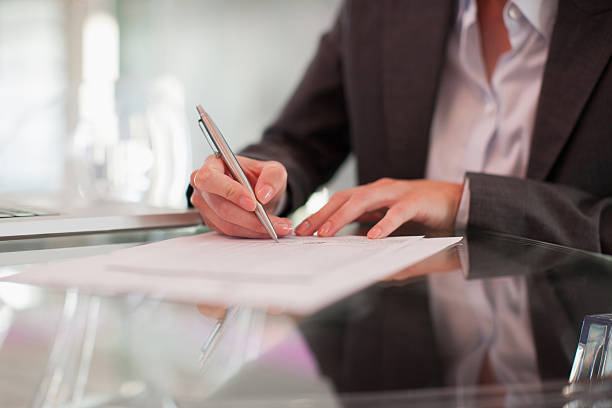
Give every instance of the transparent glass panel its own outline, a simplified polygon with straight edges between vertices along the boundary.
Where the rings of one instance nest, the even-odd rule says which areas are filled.
[[[581,364],[581,369],[579,375],[578,380],[583,380],[590,379],[598,373],[595,370],[599,365],[601,357],[601,353],[604,343],[607,330],[606,326],[598,324],[590,324],[588,331],[588,338],[585,347],[583,360]]]

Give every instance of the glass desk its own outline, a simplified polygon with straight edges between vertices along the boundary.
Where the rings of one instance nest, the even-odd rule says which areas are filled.
[[[464,243],[399,272],[310,316],[295,316],[241,307],[225,318],[222,335],[201,361],[203,346],[226,311],[225,306],[174,303],[138,294],[109,298],[78,290],[57,290],[0,282],[0,407],[255,407],[484,406],[610,406],[612,388],[604,381],[567,387],[568,381],[584,315],[612,313],[612,257],[484,231],[467,231]],[[104,253],[115,249],[205,231],[202,227],[0,241],[0,275],[13,273],[20,265]]]

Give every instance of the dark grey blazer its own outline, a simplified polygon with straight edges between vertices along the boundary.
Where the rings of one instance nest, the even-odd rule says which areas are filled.
[[[316,188],[330,178],[351,151],[357,156],[359,183],[367,183],[383,177],[410,179],[424,177],[431,124],[447,40],[455,15],[455,0],[346,0],[335,25],[322,39],[318,50],[302,81],[275,123],[266,131],[261,143],[248,147],[243,153],[257,158],[278,160],[287,167],[293,208],[300,206]],[[490,229],[595,251],[612,252],[612,0],[560,0],[539,102],[526,180],[482,174],[469,174],[471,191],[469,226]]]

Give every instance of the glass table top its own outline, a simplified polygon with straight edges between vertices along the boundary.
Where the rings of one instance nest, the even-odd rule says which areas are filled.
[[[588,406],[612,395],[606,382],[568,389],[567,385],[584,315],[612,313],[612,257],[485,231],[467,231],[462,243],[390,276],[381,281],[309,316],[298,316],[237,306],[177,303],[136,293],[109,297],[74,289],[62,290],[0,282],[0,407],[93,407],[290,406],[294,407],[437,406]],[[202,227],[0,241],[0,276],[15,272],[22,265],[98,254],[133,245],[204,232]]]

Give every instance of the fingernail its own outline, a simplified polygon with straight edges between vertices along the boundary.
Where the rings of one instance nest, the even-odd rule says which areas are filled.
[[[297,227],[296,232],[298,234],[308,234],[311,229],[312,224],[307,220],[305,220]]]
[[[283,234],[290,234],[292,231],[292,224],[289,222],[281,222],[276,225],[276,229],[278,233]]]
[[[199,171],[200,170],[196,171],[194,175],[192,181],[191,179],[191,184],[194,189],[196,188],[196,181],[198,177]]]
[[[244,209],[248,211],[252,211],[254,206],[253,200],[250,197],[246,196],[241,196],[239,199],[239,205]]]
[[[369,238],[374,239],[380,238],[382,230],[378,227],[373,227],[369,232],[368,234],[367,234]]]
[[[327,222],[318,230],[318,234],[322,236],[324,236],[328,234],[330,230],[331,226],[332,225],[328,222]]]
[[[270,185],[265,185],[260,188],[258,193],[258,197],[260,197],[262,203],[267,203],[272,197],[273,189]]]

